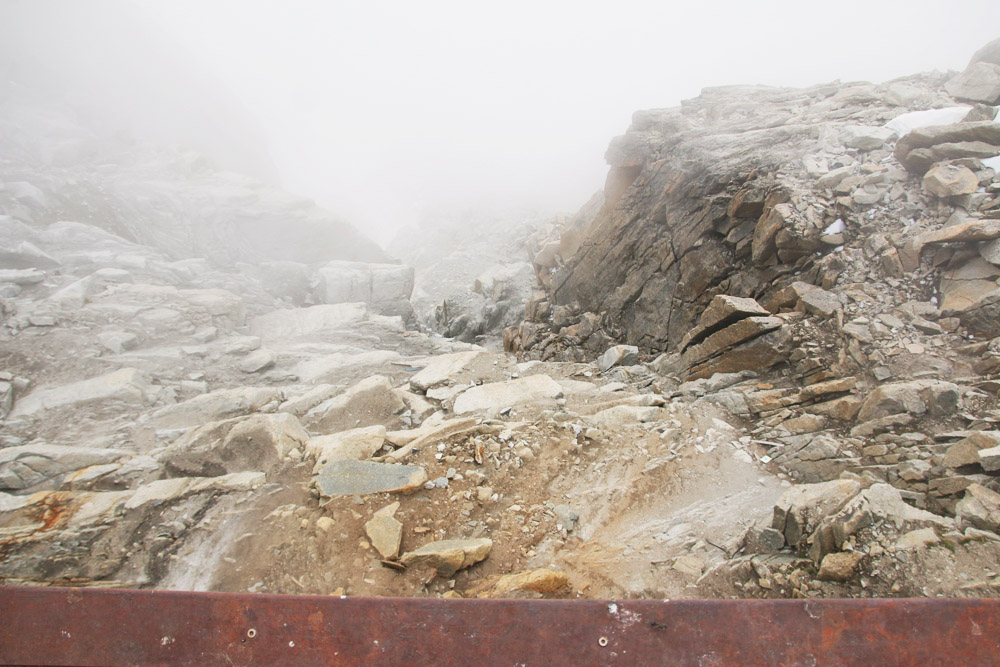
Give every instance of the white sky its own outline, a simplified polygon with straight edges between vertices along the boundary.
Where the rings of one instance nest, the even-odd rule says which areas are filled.
[[[707,86],[734,84],[809,85],[837,79],[881,81],[921,71],[963,69],[974,50],[1000,35],[1000,0],[811,3],[806,1],[618,2],[452,2],[425,0],[407,2],[272,0],[134,0],[239,97],[267,140],[286,189],[312,197],[384,242],[398,226],[413,223],[431,211],[461,207],[527,206],[573,211],[604,183],[604,151],[610,138],[625,131],[635,109],[673,106]]]

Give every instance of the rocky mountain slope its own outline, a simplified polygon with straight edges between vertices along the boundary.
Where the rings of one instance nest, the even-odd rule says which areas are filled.
[[[163,151],[89,149],[77,127],[48,117],[43,156],[24,135],[25,119],[4,106],[0,212],[0,307],[0,577],[4,582],[361,595],[664,597],[995,596],[1000,565],[1000,421],[996,303],[1000,132],[991,45],[962,74],[920,75],[884,84],[833,83],[802,90],[741,87],[708,90],[679,109],[638,112],[628,133],[611,143],[607,187],[572,218],[557,220],[527,237],[536,281],[522,322],[506,329],[504,352],[416,330],[413,268],[391,263],[344,228],[341,242],[276,245],[273,225],[311,237],[328,219],[310,205]],[[459,247],[424,255],[446,268]],[[492,322],[472,298],[467,322]],[[426,302],[459,293],[465,276]],[[449,332],[483,336],[478,324]]]
[[[467,211],[460,214],[451,214],[399,232],[387,249],[389,253],[415,269],[415,283],[411,299],[419,323],[424,329],[463,341],[500,349],[503,330],[524,320],[524,308],[535,282],[528,246],[533,238],[551,233],[553,224],[534,212],[508,211],[491,213]]]

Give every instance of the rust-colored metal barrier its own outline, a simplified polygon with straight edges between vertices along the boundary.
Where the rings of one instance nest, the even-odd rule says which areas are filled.
[[[891,665],[1000,664],[1000,601],[990,600],[584,601],[392,599],[18,587],[0,587],[0,663],[7,665],[478,665]]]

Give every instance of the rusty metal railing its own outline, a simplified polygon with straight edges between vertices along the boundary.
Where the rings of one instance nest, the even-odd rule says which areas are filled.
[[[485,665],[948,665],[1000,664],[1000,600],[961,600],[617,601],[470,600],[359,598],[21,587],[0,587],[0,664],[33,665]]]

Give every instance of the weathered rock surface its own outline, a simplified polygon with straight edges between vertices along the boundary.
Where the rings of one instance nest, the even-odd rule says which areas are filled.
[[[319,286],[315,291],[318,301],[329,304],[352,303],[362,302],[369,304],[374,312],[383,315],[399,315],[405,320],[412,319],[413,310],[409,300],[413,289],[414,281],[414,268],[409,266],[385,264],[366,264],[354,262],[337,261],[328,263],[319,270]]]
[[[305,421],[313,431],[333,432],[356,427],[362,427],[382,423],[391,422],[393,416],[405,409],[405,404],[393,388],[388,378],[381,376],[371,376],[350,388],[343,393],[318,405],[307,413]]]
[[[72,408],[92,403],[105,403],[120,402],[142,404],[145,400],[145,394],[148,385],[146,377],[138,370],[131,367],[115,372],[63,386],[49,389],[40,388],[17,401],[11,413],[14,418],[32,416],[51,410],[63,408]]]
[[[949,164],[934,167],[925,174],[922,181],[923,188],[928,192],[939,197],[948,197],[973,193],[978,189],[979,185],[977,176],[973,171],[965,167]]]
[[[367,427],[349,430],[309,439],[305,446],[306,454],[316,461],[314,473],[318,472],[321,468],[332,461],[345,460],[361,461],[371,457],[382,447],[386,440],[386,429],[381,424]]]
[[[598,360],[599,368],[603,373],[618,365],[633,365],[638,359],[639,349],[634,346],[619,345],[608,349]]]
[[[399,507],[399,503],[395,502],[377,511],[369,521],[365,523],[365,531],[373,546],[379,553],[383,559],[394,559],[398,556],[402,537],[403,524],[397,520],[393,516]]]
[[[193,215],[148,244],[149,219],[129,220],[159,202],[110,193],[107,206],[135,200],[137,209],[105,211],[94,192],[127,161],[152,167],[125,149],[79,169],[46,166],[0,112],[0,420],[2,582],[356,595],[677,597],[994,596],[998,586],[981,572],[1000,570],[996,499],[1000,297],[999,154],[994,108],[955,106],[942,74],[926,74],[879,84],[837,82],[801,90],[748,87],[710,89],[678,109],[638,112],[628,134],[611,142],[607,186],[577,213],[519,230],[487,225],[410,244],[416,273],[383,257],[271,255],[259,261],[238,235],[263,193],[181,159],[175,188],[198,179],[236,189],[201,201],[222,203],[234,220],[226,264],[200,255],[205,238],[172,256]],[[485,556],[491,539],[498,551],[471,574],[428,583],[421,561],[449,576]],[[275,206],[297,225],[308,207],[295,198]],[[136,380],[106,391],[89,384],[124,372]],[[419,330],[406,328],[411,283]],[[505,325],[506,353],[494,352],[498,323]],[[83,157],[72,140],[52,153]],[[431,330],[477,342],[481,347],[422,332]],[[423,546],[397,561],[403,541]]]
[[[323,467],[315,477],[316,485],[322,495],[327,496],[352,495],[362,495],[387,492],[398,493],[408,493],[420,489],[427,480],[427,473],[422,467],[364,461],[336,460]]]
[[[455,400],[454,412],[459,415],[479,411],[498,410],[524,404],[541,405],[548,403],[553,404],[555,400],[563,395],[563,387],[548,375],[540,374],[512,380],[508,382],[486,384],[470,388],[464,392]]]
[[[0,489],[20,490],[29,488],[46,481],[71,472],[94,466],[111,463],[129,455],[125,452],[114,449],[53,445],[33,444],[0,449]]]
[[[295,449],[302,449],[309,437],[295,416],[287,413],[258,414],[217,422],[211,422],[192,430],[168,446],[158,457],[168,471],[176,475],[217,476],[235,472],[259,470],[268,471],[282,464],[290,452]]]
[[[477,359],[481,357],[483,353],[479,351],[473,350],[472,351],[460,352],[435,357],[430,363],[414,375],[410,380],[411,387],[425,393],[429,389],[445,384],[457,377],[460,373]]]
[[[960,399],[959,386],[949,382],[940,380],[916,380],[880,386],[871,393],[864,402],[858,415],[859,420],[866,421],[895,414],[906,413],[921,415],[925,413],[934,416],[950,415],[957,407]]]
[[[980,102],[991,105],[1000,104],[1000,65],[986,62],[974,62],[965,70],[945,83],[946,90],[954,97],[963,101]]]
[[[995,532],[1000,531],[1000,494],[979,484],[972,484],[965,490],[965,495],[956,508],[956,515],[969,522],[978,528]]]
[[[823,518],[836,512],[861,490],[860,484],[852,480],[834,480],[817,484],[794,486],[783,495],[774,509],[772,528],[783,533],[786,541],[789,545],[796,546],[815,529]]]
[[[399,562],[408,567],[425,565],[435,569],[440,577],[449,577],[459,570],[469,567],[487,558],[493,548],[493,542],[488,537],[468,540],[445,540],[428,543],[413,551],[404,553]]]
[[[542,594],[552,594],[565,587],[570,582],[566,573],[546,568],[540,568],[534,570],[495,577],[473,586],[470,592],[477,597],[484,598],[496,598],[513,597],[526,592]]]

